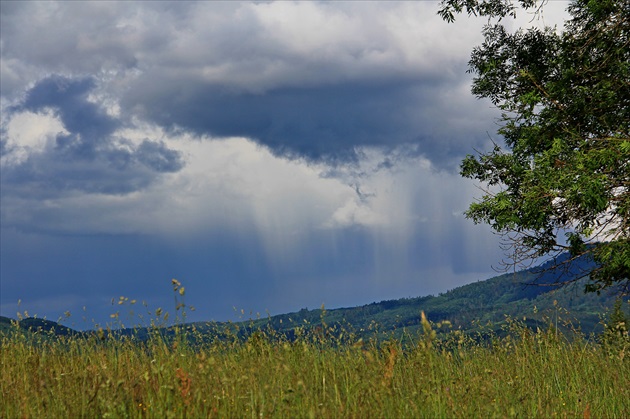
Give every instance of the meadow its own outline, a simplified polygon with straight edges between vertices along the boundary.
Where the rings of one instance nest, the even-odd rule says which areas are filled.
[[[613,335],[614,339],[596,340],[575,334],[569,337],[553,328],[531,330],[519,321],[508,319],[503,334],[449,330],[449,323],[431,323],[421,314],[422,332],[389,339],[362,339],[333,327],[299,328],[291,340],[271,329],[255,331],[243,339],[231,328],[209,340],[193,327],[176,327],[173,336],[165,337],[158,327],[145,338],[104,333],[61,336],[15,328],[2,334],[0,357],[2,367],[0,416],[4,418],[87,417],[247,418],[284,417],[296,418],[513,417],[626,418],[630,416],[630,347],[627,334]]]

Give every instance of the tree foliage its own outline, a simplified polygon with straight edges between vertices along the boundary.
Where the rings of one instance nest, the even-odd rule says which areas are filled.
[[[470,72],[475,74],[472,91],[477,97],[489,99],[501,112],[499,133],[505,145],[496,145],[491,151],[467,156],[461,164],[461,175],[486,184],[483,197],[470,205],[466,215],[477,223],[487,223],[503,235],[513,263],[520,264],[540,257],[570,252],[572,258],[587,257],[595,261],[586,291],[598,291],[616,284],[627,293],[630,284],[630,0],[574,0],[568,8],[570,17],[562,30],[546,27],[509,32],[501,22],[507,16],[515,16],[519,7],[540,12],[545,5],[529,0],[442,0],[439,15],[448,22],[453,21],[458,13],[488,17],[488,23],[483,30],[485,41],[473,50],[469,63]]]
[[[630,349],[629,322],[623,310],[622,305],[623,303],[621,298],[617,298],[613,307],[612,311],[609,315],[602,338],[602,342],[610,349],[623,349],[625,348]]]

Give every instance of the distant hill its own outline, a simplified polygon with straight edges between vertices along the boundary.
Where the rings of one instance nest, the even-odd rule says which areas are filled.
[[[424,311],[429,320],[437,323],[448,320],[451,327],[442,331],[458,329],[468,332],[491,329],[500,334],[508,318],[522,321],[531,328],[547,328],[551,325],[560,329],[578,329],[587,335],[600,333],[603,329],[601,323],[617,297],[612,294],[583,293],[586,279],[582,279],[569,286],[561,287],[553,284],[574,277],[589,267],[589,262],[577,261],[572,263],[567,271],[550,271],[548,264],[515,273],[505,274],[456,288],[440,295],[382,301],[351,308],[301,310],[297,312],[233,323],[202,322],[190,323],[187,327],[194,327],[200,336],[215,336],[228,329],[243,337],[261,328],[269,328],[291,339],[300,331],[315,330],[324,326],[351,331],[358,337],[389,336],[415,335],[421,327],[420,312]],[[18,322],[20,328],[35,332],[60,335],[88,334],[92,332],[78,332],[48,320],[28,318]],[[148,329],[136,328],[112,332],[121,335],[134,334],[141,339],[149,335]],[[3,316],[0,320],[0,331],[5,332],[10,328],[11,320]],[[171,334],[172,328],[165,328],[162,333]]]
[[[403,332],[413,335],[421,328],[419,312],[424,311],[430,321],[436,322],[449,321],[452,329],[460,329],[464,331],[474,331],[484,327],[494,329],[498,334],[506,322],[507,316],[524,322],[531,328],[547,328],[551,324],[560,329],[579,329],[583,334],[600,333],[603,329],[601,321],[616,299],[614,294],[603,293],[599,295],[592,293],[584,294],[585,278],[565,287],[560,287],[555,283],[578,277],[592,266],[587,260],[573,261],[565,270],[550,270],[551,263],[515,273],[506,274],[456,288],[440,295],[375,302],[364,306],[326,310],[319,309],[311,310],[303,309],[294,313],[284,314],[242,323],[246,331],[268,327],[292,337],[297,327],[316,328],[321,327],[323,322],[330,327],[350,328],[358,337],[367,337],[375,334],[400,336]],[[203,330],[206,326],[211,330],[216,328],[216,324],[195,323],[196,328]],[[565,255],[558,258],[557,263],[565,260],[569,257]]]
[[[9,334],[15,331],[16,326],[25,333],[30,336],[37,334],[51,337],[60,336],[68,336],[79,335],[82,333],[53,321],[37,318],[27,318],[16,321],[8,317],[0,316],[0,334]]]

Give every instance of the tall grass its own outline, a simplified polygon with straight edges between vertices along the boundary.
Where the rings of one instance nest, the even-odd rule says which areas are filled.
[[[627,340],[603,345],[580,338],[568,339],[552,330],[531,331],[517,322],[510,322],[507,335],[480,340],[455,330],[438,339],[435,333],[436,325],[423,318],[423,333],[418,336],[405,336],[405,346],[400,340],[376,341],[354,341],[351,336],[342,339],[327,335],[326,330],[300,334],[291,341],[269,330],[256,332],[246,340],[240,340],[228,330],[222,338],[193,345],[189,343],[198,331],[184,328],[173,340],[166,340],[158,333],[145,341],[113,335],[94,334],[89,337],[50,338],[45,333],[33,334],[17,328],[1,338],[0,357],[2,367],[0,416],[5,418],[112,417],[256,417],[339,417],[343,418],[392,417],[539,417],[622,418],[630,416],[630,360]]]

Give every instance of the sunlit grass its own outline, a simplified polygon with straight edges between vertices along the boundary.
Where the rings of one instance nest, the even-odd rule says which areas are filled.
[[[32,333],[16,327],[9,333],[3,334],[0,343],[2,368],[0,417],[12,418],[75,417],[361,417],[537,417],[624,418],[630,414],[630,347],[627,334],[604,344],[579,336],[566,337],[553,328],[534,331],[508,318],[505,334],[471,335],[457,330],[437,335],[434,330],[449,327],[448,322],[438,325],[429,322],[422,313],[422,334],[397,339],[365,341],[327,326],[300,330],[290,339],[269,329],[256,331],[243,340],[230,326],[210,339],[194,328],[181,327],[173,337],[166,339],[156,325],[148,340],[102,332],[78,336],[53,337],[41,332]],[[174,292],[183,297],[183,286],[174,283]],[[177,312],[187,307],[176,299]]]

